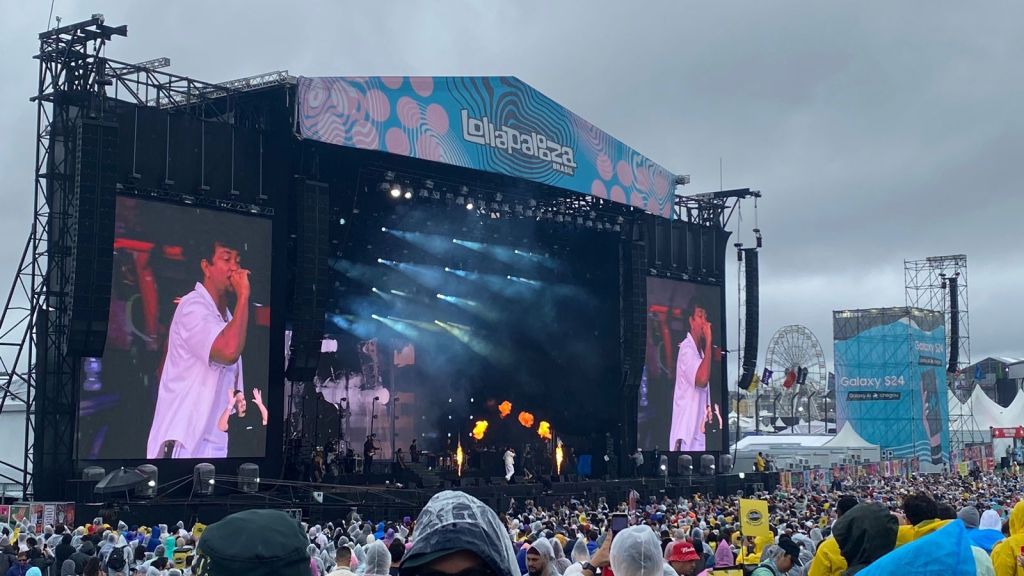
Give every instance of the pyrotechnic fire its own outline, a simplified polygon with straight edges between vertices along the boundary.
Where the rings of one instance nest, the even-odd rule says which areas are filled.
[[[546,421],[541,421],[538,426],[537,433],[541,438],[548,440],[552,439],[552,436],[550,428],[550,424]]]
[[[464,460],[464,455],[463,450],[461,444],[461,438],[458,442],[456,453],[457,473],[460,478],[461,476],[462,465]]]
[[[519,413],[518,418],[519,423],[524,427],[528,428],[532,428],[534,421],[534,416],[528,412],[523,411]]]
[[[563,461],[564,454],[561,440],[558,440],[555,451],[556,464],[557,474],[560,475],[561,473],[561,468]]]
[[[512,405],[509,401],[505,400],[498,406],[499,413],[502,419],[503,419],[510,415],[512,409]]]
[[[482,440],[489,425],[487,421],[483,420],[475,421],[475,424],[471,434],[474,439],[478,440]]]

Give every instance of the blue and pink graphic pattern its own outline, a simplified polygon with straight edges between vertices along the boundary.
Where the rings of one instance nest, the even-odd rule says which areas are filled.
[[[670,219],[675,175],[514,77],[302,77],[298,83],[299,129],[301,137],[332,144],[393,153],[452,165],[510,175],[627,204]]]

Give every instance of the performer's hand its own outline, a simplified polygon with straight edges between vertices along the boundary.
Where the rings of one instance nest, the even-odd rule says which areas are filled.
[[[253,399],[254,403],[258,406],[263,406],[262,396],[261,392],[259,388],[253,388]]]
[[[234,291],[239,298],[247,298],[251,292],[249,279],[250,271],[246,269],[240,268],[231,273],[229,277],[229,281]]]
[[[236,390],[232,388],[228,390],[228,399],[227,408],[229,409],[233,407],[235,403],[235,398]]]
[[[710,322],[705,321],[703,328],[703,335],[705,339],[705,344],[710,344],[712,341],[712,327]]]

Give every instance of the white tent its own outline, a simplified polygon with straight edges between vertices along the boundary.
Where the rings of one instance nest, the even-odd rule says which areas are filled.
[[[873,449],[878,450],[879,446],[871,443],[862,438],[849,423],[846,423],[840,431],[825,446],[832,448],[855,449]]]
[[[736,469],[741,471],[752,470],[754,459],[759,451],[774,457],[780,469],[801,469],[805,467],[817,467],[824,468],[851,462],[855,459],[860,462],[878,462],[880,458],[880,447],[865,440],[848,423],[835,435],[814,435],[780,434],[748,436],[740,440],[736,447]]]

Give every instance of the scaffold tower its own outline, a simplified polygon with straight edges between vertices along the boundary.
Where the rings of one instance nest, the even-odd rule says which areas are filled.
[[[957,454],[968,444],[980,441],[976,436],[978,426],[973,414],[971,395],[975,383],[971,374],[964,374],[964,369],[971,364],[967,262],[967,255],[934,256],[916,260],[905,260],[906,305],[941,312],[945,319],[947,354],[952,345],[957,345],[959,351],[956,371],[952,373],[947,372],[947,383],[957,401],[949,401],[950,438],[952,451]],[[951,342],[952,335],[951,324],[953,320],[950,310],[950,286],[955,286],[958,299],[958,337],[956,343]],[[956,283],[950,284],[949,278],[956,278]]]

